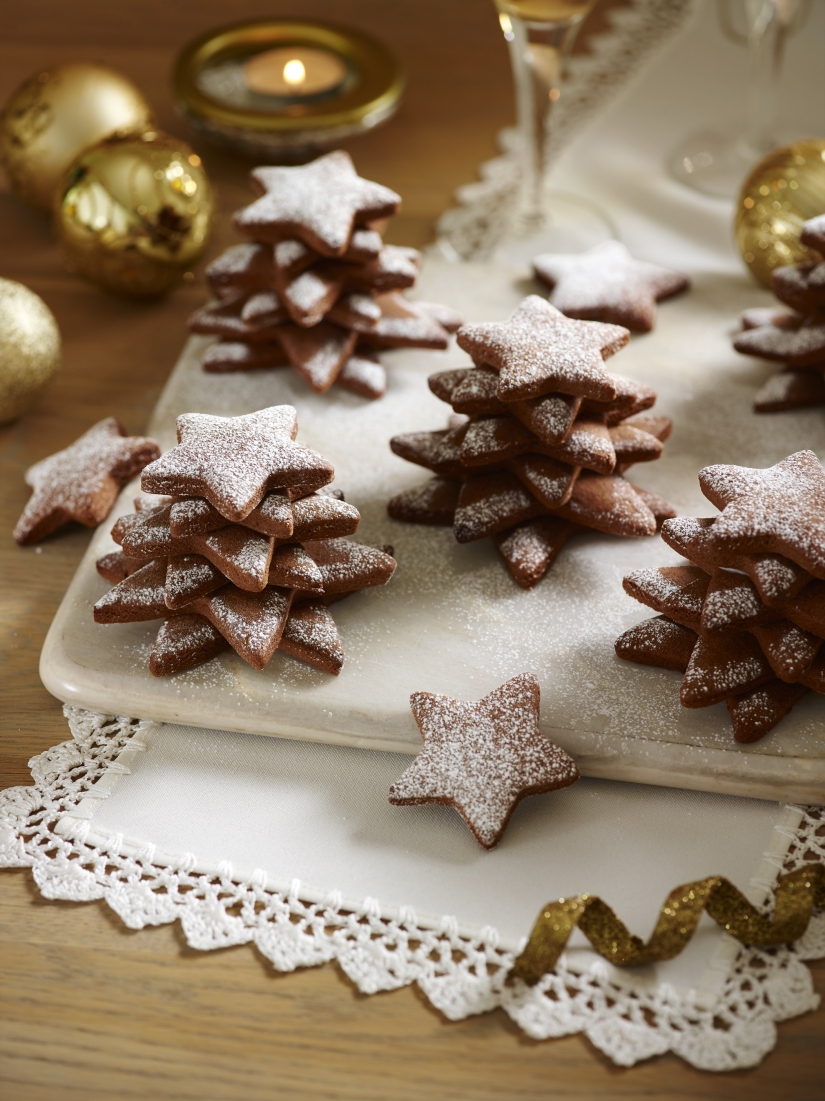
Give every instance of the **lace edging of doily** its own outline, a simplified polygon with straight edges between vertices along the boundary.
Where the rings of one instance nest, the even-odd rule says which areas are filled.
[[[266,873],[256,872],[241,882],[227,863],[214,874],[199,874],[192,853],[157,865],[154,845],[124,853],[124,838],[115,835],[101,848],[88,843],[90,822],[75,819],[71,830],[56,831],[57,824],[92,799],[104,798],[146,745],[142,738],[154,724],[65,707],[73,738],[31,760],[33,787],[15,787],[0,793],[0,867],[30,867],[40,891],[48,898],[80,901],[102,899],[133,929],[180,920],[188,944],[202,950],[252,942],[277,970],[287,971],[335,960],[362,993],[373,993],[416,983],[435,1007],[453,1021],[500,1007],[531,1037],[541,1039],[582,1032],[615,1063],[626,1066],[671,1050],[698,1068],[721,1071],[756,1065],[776,1043],[776,1023],[815,1008],[819,1002],[803,960],[825,956],[825,914],[816,914],[803,938],[792,946],[769,950],[741,948],[712,1008],[705,1008],[664,983],[652,991],[617,985],[607,964],[598,964],[581,975],[564,960],[535,987],[505,981],[514,956],[500,946],[494,928],[469,935],[449,916],[435,928],[425,928],[408,908],[388,918],[370,898],[356,911],[343,909],[339,893],[312,903],[300,898],[297,880],[287,892],[266,889]],[[825,814],[821,808],[799,808],[800,826],[790,831],[783,872],[815,859],[825,861]]]
[[[633,0],[632,4],[609,13],[609,29],[591,38],[588,52],[573,57],[569,62],[562,98],[553,113],[548,164],[552,164],[571,139],[602,106],[636,75],[654,51],[662,46],[685,25],[697,8],[697,0]],[[438,220],[436,249],[450,259],[483,260],[490,257],[508,230],[521,180],[519,156],[520,136],[514,127],[500,131],[497,139],[501,155],[480,165],[479,180],[459,187],[455,194],[458,205],[447,210]]]

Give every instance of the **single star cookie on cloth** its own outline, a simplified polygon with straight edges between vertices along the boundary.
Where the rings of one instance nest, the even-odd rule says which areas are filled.
[[[14,538],[21,546],[37,542],[72,520],[91,527],[101,523],[109,513],[122,486],[160,455],[160,448],[154,440],[141,437],[128,437],[117,419],[109,417],[97,423],[69,447],[35,464],[26,471],[25,479],[33,492],[14,530]]]
[[[143,491],[205,497],[228,521],[242,521],[260,502],[268,490],[315,482],[321,477],[324,484],[333,478],[333,465],[310,449],[293,441],[297,431],[297,417],[292,406],[275,406],[246,415],[228,418],[196,413],[185,414],[177,418],[178,445],[144,469],[141,483]]]
[[[547,792],[574,784],[579,775],[575,762],[558,746],[538,732],[540,689],[536,677],[526,672],[511,679],[476,703],[427,692],[414,692],[409,702],[425,743],[420,753],[389,791],[389,802],[395,806],[440,804],[455,807],[481,845],[490,850],[498,844],[519,801],[527,796]]]
[[[337,149],[306,165],[293,167],[258,167],[250,173],[251,186],[261,197],[236,214],[234,220],[236,228],[259,241],[279,241],[285,238],[298,237],[317,252],[330,257],[340,257],[347,251],[356,221],[366,222],[395,214],[401,198],[388,188],[358,176],[348,153]]]
[[[544,254],[534,258],[533,265],[536,278],[551,289],[549,301],[567,317],[613,323],[638,332],[649,332],[655,324],[657,302],[684,291],[690,284],[683,276],[652,264],[635,260],[624,245],[617,241],[608,241],[581,254]]]
[[[630,335],[625,327],[571,319],[536,294],[526,297],[507,321],[464,325],[457,333],[459,347],[469,353],[478,365],[489,365],[499,371],[498,398],[505,402],[523,400],[556,391],[603,401],[612,401],[616,395],[616,389],[604,366],[604,361],[628,343]]]

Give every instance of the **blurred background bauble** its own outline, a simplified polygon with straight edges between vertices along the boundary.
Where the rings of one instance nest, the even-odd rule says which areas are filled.
[[[15,419],[32,406],[60,366],[61,339],[57,323],[52,313],[40,297],[17,281],[0,278],[0,425]]]
[[[65,171],[80,152],[111,134],[138,131],[152,125],[151,110],[139,89],[123,76],[101,64],[75,63],[54,67],[34,75],[13,93],[0,114],[0,157],[16,193],[31,205],[51,211],[55,192]]]
[[[818,256],[798,241],[802,222],[825,212],[825,140],[810,139],[795,142],[773,151],[757,164],[744,183],[736,206],[735,225],[736,242],[743,258],[756,279],[765,286],[770,286],[771,273],[778,267],[814,260]]]
[[[193,278],[190,270],[206,247],[213,211],[213,193],[199,157],[183,141],[149,129],[140,134],[106,139],[80,155],[67,170],[55,199],[55,229],[68,266],[107,290],[138,296],[160,295],[182,280]]]

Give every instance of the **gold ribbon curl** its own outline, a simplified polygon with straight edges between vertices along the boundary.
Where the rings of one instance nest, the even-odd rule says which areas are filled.
[[[726,878],[715,876],[683,885],[672,890],[660,912],[654,932],[647,943],[629,932],[611,909],[599,898],[585,894],[547,904],[538,917],[526,946],[516,959],[509,975],[533,986],[547,972],[553,969],[574,928],[578,927],[588,938],[598,953],[619,967],[671,960],[688,945],[704,910],[719,925],[743,944],[764,947],[793,942],[805,932],[814,908],[825,908],[825,864],[808,864],[779,879],[776,887],[773,919],[765,917]]]

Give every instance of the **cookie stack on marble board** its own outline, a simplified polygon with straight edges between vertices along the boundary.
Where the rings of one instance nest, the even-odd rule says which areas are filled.
[[[629,333],[619,326],[567,319],[545,301],[531,295],[505,325],[521,314],[540,328],[557,326],[566,338],[588,340],[599,350],[597,369],[581,374],[575,354],[570,358],[560,346],[556,365],[540,368],[545,378],[507,388],[500,366],[492,366],[483,337],[498,326],[465,326],[458,331],[458,344],[473,356],[474,366],[431,375],[428,384],[435,395],[452,406],[454,412],[447,429],[395,436],[390,445],[398,456],[431,470],[435,477],[392,498],[387,508],[391,517],[404,522],[451,526],[460,544],[491,537],[516,583],[528,589],[540,581],[570,537],[590,531],[627,536],[652,536],[662,519],[675,515],[667,501],[630,483],[623,475],[631,464],[659,459],[672,426],[669,419],[646,412],[656,403],[653,389],[602,370],[603,360],[627,344]],[[519,390],[540,390],[538,396],[519,396]]]
[[[683,673],[680,697],[684,707],[695,708],[726,702],[737,742],[754,742],[769,732],[807,691],[825,693],[825,471],[813,452],[803,450],[766,471],[727,466],[710,467],[700,472],[700,485],[711,503],[722,509],[721,517],[668,519],[662,526],[662,539],[690,564],[635,571],[623,579],[626,592],[660,614],[629,629],[616,642],[616,654],[627,660]],[[810,488],[813,507],[823,512],[817,529],[793,499],[794,489],[804,502]],[[780,498],[764,499],[758,491],[763,483]],[[742,507],[755,503],[755,516]],[[793,537],[794,528],[811,536]]]
[[[171,462],[159,467],[178,447],[145,469],[141,488],[150,492],[174,491],[172,496],[137,499],[134,512],[118,518],[111,533],[121,549],[97,560],[98,573],[116,584],[94,607],[95,621],[106,624],[163,619],[148,662],[154,676],[168,675],[206,662],[229,646],[254,668],[263,669],[277,649],[337,676],[344,661],[343,647],[328,606],[354,591],[387,583],[396,566],[389,551],[348,540],[358,527],[360,514],[329,486],[334,474],[332,465],[312,450],[298,446],[288,449],[280,469],[269,469],[265,492],[251,508],[231,506],[220,494],[186,495],[187,479]],[[244,417],[226,419],[195,414],[178,419],[185,423],[256,421],[276,438],[280,430],[291,440],[298,428],[294,408],[281,406]],[[241,468],[248,460],[240,439],[236,455],[228,454]]]
[[[800,235],[801,242],[820,256],[819,260],[779,268],[774,271],[771,281],[772,291],[787,309],[757,308],[747,310],[742,316],[743,332],[734,341],[734,347],[741,353],[784,364],[783,368],[767,380],[754,399],[755,412],[770,413],[825,405],[825,213],[804,223]]]
[[[462,319],[446,306],[409,300],[401,293],[415,285],[422,257],[416,249],[383,244],[382,234],[390,216],[396,212],[401,198],[389,189],[357,177],[348,154],[338,150],[298,168],[256,168],[249,178],[260,199],[235,214],[235,227],[252,241],[229,248],[207,268],[206,278],[216,298],[189,318],[190,330],[219,337],[203,356],[203,368],[211,373],[291,365],[315,392],[324,393],[334,384],[374,400],[386,392],[386,371],[376,355],[380,349],[413,347],[443,350]],[[333,189],[341,201],[336,209],[329,209],[326,201]]]

